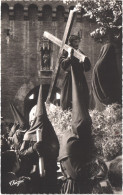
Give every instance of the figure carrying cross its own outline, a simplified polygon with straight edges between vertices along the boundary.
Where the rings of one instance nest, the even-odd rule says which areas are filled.
[[[82,101],[86,108],[87,110],[89,107],[89,92],[84,72],[89,71],[91,67],[90,62],[87,57],[86,59],[87,60],[83,62],[78,59],[74,56],[73,57],[74,51],[74,50],[70,48],[69,47],[68,52],[67,52],[63,50],[63,52],[59,60],[60,67],[60,71],[62,68],[65,72],[63,80],[64,79],[63,85],[61,89],[61,95],[60,104],[63,110],[70,108],[72,108],[72,85],[71,70],[71,66],[72,68],[76,78],[76,83],[78,87],[79,93],[82,93]],[[69,38],[69,42],[68,44],[75,49],[78,50],[80,40],[79,36],[75,35],[71,35]],[[80,49],[79,51],[81,52]]]
[[[80,6],[76,6],[72,11],[71,9],[68,19],[63,37],[62,41],[57,38],[51,34],[45,31],[43,36],[59,46],[60,46],[59,54],[58,57],[56,65],[51,84],[48,97],[46,102],[53,102],[54,95],[55,91],[55,87],[60,88],[61,92],[61,105],[63,109],[71,108],[72,94],[71,84],[70,73],[70,66],[74,66],[78,81],[78,83],[83,89],[83,93],[82,91],[85,100],[85,104],[86,104],[88,109],[89,95],[88,88],[85,77],[83,71],[87,71],[90,70],[91,65],[89,60],[78,48],[80,40],[79,36],[74,36],[74,41],[71,37],[69,38],[71,31],[75,14],[78,11],[80,11]],[[67,45],[67,43],[69,39],[69,43]]]

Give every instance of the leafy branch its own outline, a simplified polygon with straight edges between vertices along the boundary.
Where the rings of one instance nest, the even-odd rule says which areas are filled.
[[[79,1],[79,4],[77,0],[63,0],[63,2],[68,4],[72,2],[75,2],[80,5],[81,3],[81,12],[84,18],[86,18],[88,21],[97,23],[98,27],[92,32],[89,35],[97,41],[101,42],[107,37],[111,38],[115,41],[121,41],[122,35],[122,1],[120,0],[87,0]]]

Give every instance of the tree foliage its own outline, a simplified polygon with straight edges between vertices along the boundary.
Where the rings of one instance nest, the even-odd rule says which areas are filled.
[[[81,4],[81,10],[83,14],[83,17],[87,18],[88,21],[97,23],[97,27],[98,26],[94,31],[90,33],[91,37],[92,37],[97,41],[98,41],[102,42],[104,38],[109,37],[116,41],[119,41],[120,43],[122,36],[122,1],[120,0],[81,0],[83,1],[79,1],[79,4]],[[63,0],[63,2],[68,4],[72,2],[76,2],[78,4],[78,1],[76,0]]]
[[[92,119],[92,134],[96,151],[98,156],[101,156],[107,160],[111,160],[115,158],[117,156],[122,154],[122,109],[121,105],[117,104],[113,104],[105,107],[105,110],[102,112],[100,112],[94,109],[95,110],[90,110],[90,115]],[[61,138],[63,134],[67,131],[73,130],[72,129],[72,112],[71,110],[67,110],[63,111],[59,106],[50,105],[46,104],[46,105],[48,116],[52,124],[60,142],[61,142]]]

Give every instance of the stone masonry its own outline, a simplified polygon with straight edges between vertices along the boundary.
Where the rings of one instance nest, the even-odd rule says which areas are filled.
[[[67,19],[69,14],[69,10],[72,9],[75,4],[73,3],[66,5],[62,1],[50,0],[29,0],[20,0],[16,1],[8,0],[2,0],[1,3],[1,115],[7,120],[13,122],[13,118],[10,111],[9,103],[14,102],[18,109],[24,114],[24,102],[31,90],[40,85],[40,83],[50,85],[53,70],[55,66],[58,53],[59,49],[55,44],[51,44],[51,71],[44,73],[46,72],[41,71],[41,53],[40,49],[42,41],[42,36],[44,31],[47,31],[59,38],[62,39]],[[82,14],[78,13],[76,16],[71,34],[75,34],[79,33],[82,37],[80,45],[80,49],[88,56],[91,62],[93,67],[97,60],[100,49],[102,45],[100,43],[96,43],[90,36],[90,34],[97,25],[89,22],[82,18]],[[121,54],[119,54],[117,49],[118,61],[119,74],[121,77]],[[90,89],[91,80],[91,76],[92,70],[86,74],[87,80]]]

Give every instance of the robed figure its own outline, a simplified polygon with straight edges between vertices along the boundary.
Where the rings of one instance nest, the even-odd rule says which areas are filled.
[[[9,143],[10,141],[11,147],[12,149],[19,150],[23,141],[23,137],[25,133],[26,132],[28,127],[26,119],[24,117],[16,107],[13,103],[10,103],[11,112],[12,112],[14,120],[14,123],[9,133],[8,137]]]
[[[114,103],[121,103],[121,94],[120,85],[117,66],[115,50],[114,46],[110,43],[105,43],[107,44],[103,45],[100,51],[99,57],[95,65],[93,70],[92,81],[92,89],[91,94],[93,99],[94,99],[95,108],[100,111],[104,110],[105,106],[106,105]]]
[[[59,156],[59,160],[61,165],[61,169],[64,176],[64,180],[61,189],[61,193],[64,194],[86,194],[94,192],[97,193],[102,193],[101,187],[100,186],[98,182],[99,173],[101,173],[100,179],[103,179],[105,176],[105,171],[107,170],[104,164],[104,162],[101,168],[98,159],[97,162],[93,154],[93,143],[91,130],[91,126],[92,122],[82,94],[77,83],[77,77],[74,73],[74,72],[71,66],[72,82],[72,127],[71,131],[69,131],[65,132],[62,138],[60,148]],[[104,172],[102,171],[100,170],[104,170]]]
[[[71,68],[72,66],[73,71],[76,76],[76,81],[82,94],[84,103],[85,103],[87,110],[89,107],[89,91],[88,87],[84,73],[90,70],[91,66],[89,59],[86,57],[84,62],[80,62],[77,58],[73,56],[73,51],[68,51],[63,50],[63,52],[59,60],[60,66],[60,71],[64,72],[64,77],[62,82],[61,95],[60,104],[63,110],[70,108],[72,108],[72,83]],[[71,35],[69,38],[69,45],[80,52],[83,53],[83,52],[78,49],[80,41],[80,37],[76,35]]]
[[[41,84],[39,91],[35,118],[33,123],[29,130],[26,133],[23,140],[24,140],[21,148],[21,152],[20,154],[22,159],[25,159],[28,163],[32,165],[36,165],[36,170],[32,175],[33,185],[34,189],[33,193],[56,193],[57,191],[57,186],[56,188],[57,182],[57,177],[56,173],[57,169],[57,157],[59,153],[59,143],[56,134],[52,125],[48,118],[44,102],[42,98],[42,86]],[[42,157],[44,161],[45,176],[42,178],[40,178],[39,173],[39,168],[38,163],[39,157]],[[42,137],[41,141],[37,142],[36,132],[38,128],[41,131]]]

